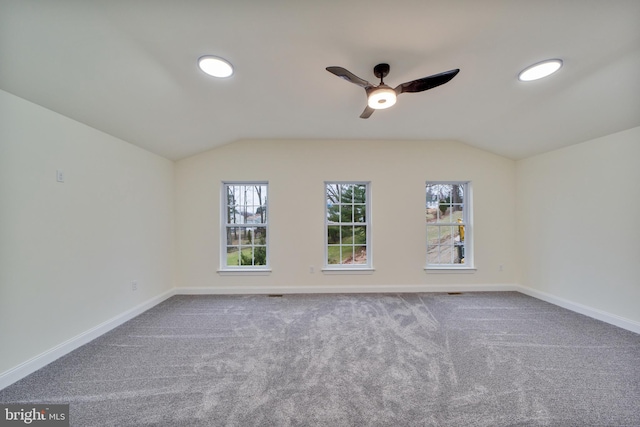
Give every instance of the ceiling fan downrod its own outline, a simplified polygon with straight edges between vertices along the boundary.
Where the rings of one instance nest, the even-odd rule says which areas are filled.
[[[390,65],[386,63],[382,63],[377,65],[374,67],[374,75],[379,78],[380,78],[380,84],[384,84],[383,79],[383,78],[387,76],[390,70]]]

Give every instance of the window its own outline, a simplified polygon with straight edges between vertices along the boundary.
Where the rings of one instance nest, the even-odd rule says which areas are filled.
[[[369,191],[369,184],[365,182],[325,182],[326,207],[325,244],[326,253],[325,258],[325,266],[330,269],[335,268],[346,269],[371,268],[371,261]]]
[[[268,215],[267,202],[268,184],[264,182],[253,182],[251,183],[223,183],[222,202],[223,210],[223,246],[221,261],[222,270],[245,269],[268,269]]]
[[[453,268],[472,268],[470,214],[470,184],[466,182],[426,182],[426,213],[427,235],[427,269],[440,267]]]

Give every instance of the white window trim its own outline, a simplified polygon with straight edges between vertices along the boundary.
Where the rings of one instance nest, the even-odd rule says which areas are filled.
[[[465,185],[463,217],[465,225],[465,264],[426,264],[424,270],[428,273],[474,273],[476,270],[474,260],[473,231],[473,191],[471,181],[434,181],[428,180],[424,184],[440,184]],[[425,220],[425,239],[426,237],[427,224]],[[425,262],[427,259],[427,255],[425,251]],[[425,250],[427,246],[425,243]]]
[[[472,267],[460,267],[438,266],[428,266],[424,268],[426,273],[431,274],[448,274],[453,273],[453,274],[457,273],[462,274],[472,274],[476,272],[478,268]]]
[[[255,276],[260,276],[269,275],[272,270],[268,268],[267,269],[263,268],[254,268],[244,266],[240,267],[228,267],[228,269],[218,269],[217,272],[219,275],[224,276],[228,275],[230,276],[234,275]],[[264,267],[263,265],[259,267]]]
[[[220,268],[216,271],[220,275],[267,275],[271,273],[270,262],[270,247],[269,242],[270,238],[269,223],[269,204],[268,200],[269,194],[269,189],[268,181],[222,181],[220,193],[221,194],[220,215]],[[262,224],[266,227],[266,237],[265,241],[266,251],[266,265],[249,266],[245,265],[233,266],[226,265],[227,259],[226,231],[227,225],[227,197],[226,186],[243,185],[247,186],[262,185],[267,186],[266,223]]]
[[[373,255],[371,235],[372,223],[371,181],[324,181],[323,187],[324,209],[324,258],[322,272],[326,274],[372,274],[374,270],[373,265]],[[336,184],[341,185],[345,184],[350,185],[365,185],[366,191],[366,201],[365,205],[366,213],[366,234],[367,264],[328,264],[328,230],[329,222],[327,216],[327,184],[335,185]]]
[[[336,268],[330,267],[332,268],[326,267],[328,268],[322,268],[322,273],[329,275],[359,275],[357,274],[365,275],[372,274],[376,270],[373,268]]]

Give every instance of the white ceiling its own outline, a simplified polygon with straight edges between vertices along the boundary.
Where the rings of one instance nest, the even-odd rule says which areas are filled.
[[[167,158],[179,159],[240,139],[296,139],[457,140],[516,160],[640,125],[640,0],[395,0],[323,0],[180,0],[119,1],[115,0],[0,0],[0,88]],[[326,66],[341,66],[376,84],[372,69],[379,61],[391,64],[391,72],[385,80],[390,86],[458,67],[462,72],[448,84],[426,92],[402,94],[396,105],[365,120],[358,118],[365,105],[365,90],[325,71]],[[523,83],[515,78],[522,68],[546,58],[563,58],[564,66],[558,74],[542,81]],[[197,68],[197,59],[206,53],[225,57],[236,67],[234,76],[223,81],[208,77]]]

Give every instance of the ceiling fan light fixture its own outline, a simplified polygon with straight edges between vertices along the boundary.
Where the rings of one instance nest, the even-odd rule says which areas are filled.
[[[227,61],[225,59],[209,55],[199,57],[198,62],[199,68],[208,75],[219,78],[225,78],[231,76],[233,73],[233,66]]]
[[[528,67],[521,71],[518,77],[519,81],[532,81],[540,79],[548,76],[558,71],[563,65],[563,61],[559,59],[550,59],[532,65]]]
[[[336,66],[331,66],[326,68],[327,71],[351,83],[361,87],[366,91],[367,101],[367,106],[360,116],[360,118],[365,119],[369,118],[376,109],[385,109],[395,105],[397,97],[403,93],[413,93],[426,91],[447,83],[459,73],[460,69],[454,69],[422,78],[400,84],[393,89],[384,83],[383,79],[388,75],[390,68],[389,64],[385,63],[381,63],[374,67],[374,75],[380,79],[380,84],[377,86],[355,75],[342,67]]]
[[[382,85],[370,92],[368,96],[368,107],[375,109],[384,109],[388,108],[392,106],[396,103],[397,97],[395,90],[385,85]]]

